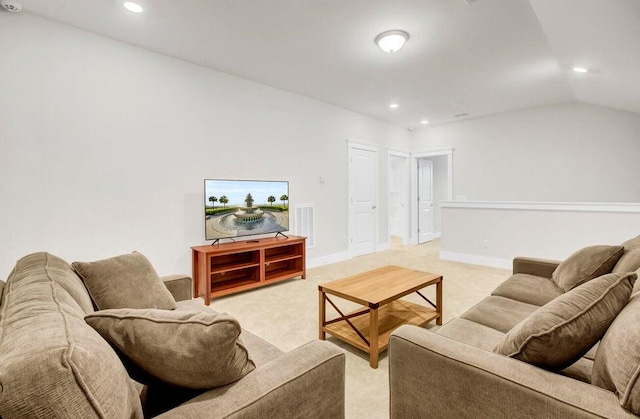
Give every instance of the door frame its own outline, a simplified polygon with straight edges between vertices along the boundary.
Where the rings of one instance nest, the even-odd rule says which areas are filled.
[[[411,153],[410,173],[411,191],[410,204],[411,212],[410,243],[415,245],[418,244],[418,230],[419,226],[418,217],[418,174],[417,167],[419,159],[424,158],[440,156],[447,156],[447,192],[446,201],[453,201],[453,156],[454,148],[448,148],[446,149],[437,149]]]
[[[348,253],[350,257],[355,257],[355,252],[353,248],[354,228],[355,224],[354,217],[354,206],[352,201],[353,193],[353,180],[351,174],[351,154],[353,149],[369,151],[376,153],[375,166],[376,173],[375,182],[375,199],[374,224],[374,253],[379,251],[378,225],[379,223],[379,183],[378,179],[379,175],[379,149],[377,146],[355,142],[350,140],[347,140],[348,188],[348,235],[347,239]]]
[[[400,157],[406,159],[405,170],[406,177],[409,183],[405,192],[406,193],[407,205],[403,212],[402,231],[402,240],[404,245],[409,244],[410,238],[410,198],[411,194],[410,189],[411,181],[410,176],[410,167],[411,157],[410,153],[406,152],[391,150],[387,150],[387,237],[388,235],[387,242],[390,243],[391,231],[390,233],[391,217],[391,209],[390,211],[391,203],[390,194],[391,164],[390,164],[392,157]]]

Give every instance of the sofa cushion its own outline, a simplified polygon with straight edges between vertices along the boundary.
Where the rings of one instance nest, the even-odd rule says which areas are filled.
[[[284,355],[285,352],[268,342],[248,331],[243,329],[240,338],[246,347],[251,359],[257,367],[264,365]]]
[[[56,282],[60,275],[68,279],[76,276],[64,261],[46,253],[39,253],[20,258],[5,287],[3,304],[0,308],[0,415],[4,418],[50,417],[71,418],[142,418],[142,411],[139,397],[125,369],[115,352],[103,338],[83,321],[84,310],[69,289],[70,281]]]
[[[593,347],[587,351],[583,357],[593,361],[594,359],[595,361],[595,356],[597,352],[597,350],[599,346],[600,341],[593,346]],[[638,282],[636,279],[636,283]]]
[[[507,333],[510,330],[517,324],[539,308],[539,306],[525,303],[499,296],[488,296],[461,316],[461,318],[489,327],[503,333]]]
[[[448,322],[437,330],[436,333],[466,344],[486,350],[491,350],[504,337],[504,333],[498,331],[492,328],[461,318],[455,318]]]
[[[620,246],[614,246],[601,245],[586,247],[574,253],[570,256],[557,267],[552,276],[557,285],[566,292],[590,280],[611,272],[613,268],[624,252],[624,247]]]
[[[577,361],[565,368],[559,371],[560,374],[586,383],[591,383],[592,373],[594,361],[585,357],[580,357]]]
[[[14,276],[16,268],[20,268],[21,283],[23,286],[32,283],[40,284],[41,280],[40,275],[44,273],[50,282],[63,289],[73,300],[82,313],[78,313],[82,315],[95,311],[90,297],[81,279],[73,271],[68,263],[59,257],[43,252],[39,252],[24,257],[20,260],[20,264],[17,263],[9,277]],[[32,272],[38,274],[33,276],[28,275]]]
[[[514,274],[495,289],[491,295],[500,296],[514,300],[538,306],[542,306],[556,298],[564,292],[552,279],[543,277],[525,274]]]
[[[494,348],[495,352],[527,362],[541,367],[553,369],[562,369],[576,361],[590,349],[604,334],[611,323],[626,304],[629,299],[633,285],[637,277],[636,273],[611,273],[592,280],[562,295],[538,310],[507,333],[501,342]]]
[[[53,255],[47,254],[47,273],[52,281],[67,291],[67,292],[78,304],[84,313],[90,313],[94,311],[94,307],[90,296],[81,278],[74,272],[69,263]],[[36,266],[40,266],[39,262],[36,262]]]
[[[86,316],[85,320],[138,367],[154,377],[168,383],[194,389],[215,388],[238,380],[255,368],[246,348],[239,338],[241,328],[237,320],[226,314],[221,314],[204,311],[193,312],[150,309],[116,309],[99,311]]]
[[[138,252],[131,253],[93,262],[73,262],[72,266],[84,282],[96,306],[100,310],[123,308],[152,308],[172,310],[176,308],[176,301],[161,280],[153,267],[145,256]]]
[[[528,257],[515,257],[513,260],[513,268],[512,270],[513,274],[522,273],[542,277],[551,278],[553,272],[561,262],[556,260],[534,258]]]
[[[639,416],[640,412],[640,326],[640,294],[635,294],[630,300],[626,307],[621,311],[609,328],[600,343],[595,356],[592,380],[592,384],[614,392],[618,395],[621,406]]]

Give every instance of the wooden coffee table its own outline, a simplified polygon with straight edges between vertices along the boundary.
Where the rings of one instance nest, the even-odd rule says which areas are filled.
[[[435,274],[393,266],[392,265],[319,285],[319,338],[325,341],[327,333],[370,354],[370,367],[378,368],[379,353],[387,348],[390,335],[397,327],[404,324],[423,325],[435,319],[438,325],[442,325],[442,276]],[[367,307],[345,315],[328,296],[330,294]],[[399,299],[414,292],[418,293],[431,307],[420,305]],[[436,284],[436,304],[434,304],[418,290]],[[326,321],[326,301],[338,312],[340,317]]]

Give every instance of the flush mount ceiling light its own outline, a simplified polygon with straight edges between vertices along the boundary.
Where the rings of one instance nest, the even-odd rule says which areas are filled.
[[[421,124],[425,125],[429,123],[429,121],[427,120],[421,120],[421,122],[420,120]]]
[[[586,68],[582,67],[573,67],[573,71],[579,73],[586,73],[589,71]]]
[[[393,109],[398,108],[399,105],[397,103],[393,103],[388,106]]]
[[[140,13],[144,10],[143,9],[139,4],[132,2],[124,2],[123,6],[128,10],[134,13]]]
[[[21,4],[14,0],[0,0],[0,5],[9,12],[13,13],[17,13],[21,11],[23,9],[22,8]]]
[[[409,34],[405,31],[401,30],[390,30],[381,33],[375,37],[375,42],[384,52],[391,53],[398,51],[406,42],[409,38]]]

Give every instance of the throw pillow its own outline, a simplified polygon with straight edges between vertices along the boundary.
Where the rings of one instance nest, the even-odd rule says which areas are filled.
[[[613,268],[612,272],[619,273],[634,272],[640,268],[640,247],[636,247],[625,251],[622,256]]]
[[[622,245],[627,251],[634,248],[639,247],[640,247],[640,235],[638,236],[633,238],[626,241],[622,243]]]
[[[133,253],[93,262],[73,262],[72,266],[74,270],[82,279],[98,310],[125,308],[152,308],[172,310],[176,308],[176,301],[161,280],[153,267],[145,256],[138,252]]]
[[[508,332],[496,346],[493,351],[540,367],[559,370],[569,366],[587,352],[604,334],[611,323],[628,302],[637,275],[633,273],[611,273],[592,280],[560,296],[538,309]]]
[[[599,344],[594,361],[592,373],[592,384],[617,393],[621,406],[637,415],[640,415],[640,327],[640,294],[636,294],[616,318],[609,328]]]
[[[621,257],[624,251],[624,246],[612,246],[601,245],[586,247],[572,254],[556,268],[552,275],[552,279],[566,292],[579,285],[605,274],[610,273],[617,262]]]
[[[138,367],[152,376],[170,384],[196,389],[205,389],[218,387],[237,381],[255,368],[246,348],[240,338],[241,328],[237,320],[224,313],[174,311],[150,309],[121,309],[100,311],[85,316],[85,321]]]

